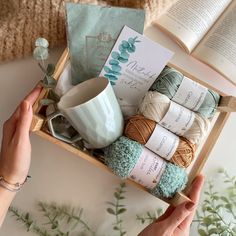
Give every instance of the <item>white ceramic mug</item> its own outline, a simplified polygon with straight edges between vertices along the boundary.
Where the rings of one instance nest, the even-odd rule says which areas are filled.
[[[102,148],[109,145],[122,135],[124,122],[121,110],[112,87],[107,79],[103,77],[99,77],[97,78],[89,79],[75,86],[63,95],[57,105],[60,112],[51,115],[48,119],[49,128],[53,135],[58,138],[63,140],[63,137],[55,133],[52,124],[52,119],[59,115],[63,115],[78,132],[81,138],[85,141],[86,147],[93,148]]]

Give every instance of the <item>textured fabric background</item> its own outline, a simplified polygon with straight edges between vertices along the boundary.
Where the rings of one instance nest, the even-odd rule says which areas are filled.
[[[69,0],[0,0],[0,62],[2,62],[29,55],[32,51],[34,47],[34,40],[39,37],[44,37],[48,39],[51,47],[62,45],[66,43],[65,22],[65,10],[64,6],[65,2],[72,2]],[[115,6],[129,7],[146,9],[147,15],[146,20],[146,24],[148,24],[158,16],[167,6],[176,0],[71,0],[74,2],[100,4],[107,4]]]

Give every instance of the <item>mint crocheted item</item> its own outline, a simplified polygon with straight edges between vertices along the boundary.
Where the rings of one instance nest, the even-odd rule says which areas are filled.
[[[113,143],[105,149],[105,162],[108,167],[112,169],[114,173],[124,179],[128,178],[131,172],[138,160],[142,152],[142,149],[140,144],[127,138],[123,136],[121,136],[117,141]]]
[[[113,143],[105,149],[105,162],[108,167],[112,169],[114,173],[124,179],[128,178],[131,172],[138,160],[141,154],[144,147],[137,142],[129,139],[123,136],[121,136],[117,141]],[[160,181],[156,187],[150,190],[150,193],[158,197],[164,197],[168,198],[173,197],[176,192],[181,190],[185,187],[187,180],[187,175],[185,171],[181,168],[171,163],[167,163],[166,168],[160,180]]]
[[[169,198],[173,197],[175,193],[184,189],[188,179],[187,180],[187,175],[185,171],[181,168],[171,163],[166,164],[166,168],[158,184],[154,189],[150,190],[150,193],[154,195],[155,196],[163,196],[167,198]]]

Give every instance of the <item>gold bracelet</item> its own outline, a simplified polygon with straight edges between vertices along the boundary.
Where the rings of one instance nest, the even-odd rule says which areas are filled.
[[[6,181],[3,176],[0,176],[0,186],[12,192],[18,192],[23,186],[27,180],[28,179],[28,175],[26,178],[24,182],[22,183],[18,183],[20,182],[13,184],[12,184]]]

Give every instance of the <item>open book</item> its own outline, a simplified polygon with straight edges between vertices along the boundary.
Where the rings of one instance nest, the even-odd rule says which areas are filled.
[[[236,85],[236,0],[177,0],[177,2],[173,5],[153,23],[171,36],[180,45],[190,54],[196,58],[212,67]]]

